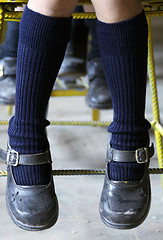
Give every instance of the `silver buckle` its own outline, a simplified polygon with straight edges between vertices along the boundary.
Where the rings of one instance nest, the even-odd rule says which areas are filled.
[[[143,163],[147,163],[149,160],[148,148],[143,147],[145,148],[140,148],[136,150],[135,156],[136,160],[139,164]]]
[[[9,149],[7,154],[7,158],[6,161],[7,165],[16,166],[19,164],[19,153],[16,151],[12,149]]]

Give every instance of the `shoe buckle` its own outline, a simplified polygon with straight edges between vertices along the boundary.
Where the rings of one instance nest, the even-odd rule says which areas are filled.
[[[16,166],[19,164],[19,153],[16,151],[12,149],[9,149],[7,155],[7,160],[6,161],[7,165]]]
[[[144,148],[146,147],[137,149],[135,155],[137,163],[142,164],[143,163],[147,163],[149,160],[148,148]]]

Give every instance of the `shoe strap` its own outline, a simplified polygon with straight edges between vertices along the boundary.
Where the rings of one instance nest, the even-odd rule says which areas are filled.
[[[0,159],[4,161],[5,161],[6,164],[12,166],[25,165],[39,165],[53,162],[51,160],[51,158],[50,151],[48,150],[42,153],[32,154],[20,154],[16,151],[10,147],[8,147],[8,151],[3,151],[5,150],[0,149]]]
[[[154,154],[154,146],[152,142],[152,145],[150,147],[146,147],[140,148],[135,151],[126,151],[118,150],[111,148],[108,149],[108,155],[106,161],[109,162],[113,161],[118,162],[136,162],[140,164],[142,163],[146,163],[150,161],[150,159]]]

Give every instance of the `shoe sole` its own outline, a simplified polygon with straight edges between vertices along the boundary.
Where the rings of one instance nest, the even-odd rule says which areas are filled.
[[[40,231],[45,230],[53,226],[57,221],[59,213],[59,212],[58,208],[59,209],[57,197],[55,196],[56,197],[56,201],[57,211],[52,221],[46,225],[40,226],[39,227],[35,226],[31,227],[33,226],[27,226],[18,221],[14,216],[11,210],[10,209],[7,198],[6,196],[6,204],[8,212],[11,218],[16,225],[22,229],[30,231]],[[7,197],[7,194],[6,195]]]
[[[15,105],[15,100],[10,100],[2,98],[0,98],[0,104],[9,105]]]
[[[151,194],[150,196],[150,200],[146,211],[142,219],[138,222],[131,224],[119,224],[111,222],[110,222],[100,214],[101,219],[105,225],[107,225],[109,227],[116,229],[125,230],[135,228],[139,226],[139,225],[143,223],[147,216],[149,212],[151,204]]]
[[[112,109],[112,103],[106,104],[107,103],[103,104],[100,104],[94,103],[88,100],[88,98],[86,95],[86,101],[87,105],[93,109],[102,110]]]
[[[73,78],[82,77],[86,75],[86,73],[84,72],[79,72],[75,71],[77,72],[70,71],[68,72],[64,72],[59,74],[58,76],[59,78],[62,77],[67,77],[65,76],[70,77],[75,77]]]

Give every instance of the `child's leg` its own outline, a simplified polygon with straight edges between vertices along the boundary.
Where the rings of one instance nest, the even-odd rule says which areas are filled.
[[[58,208],[57,199],[54,190],[51,167],[51,163],[48,140],[46,135],[45,128],[49,123],[45,118],[48,101],[57,75],[64,56],[65,50],[69,39],[71,23],[71,15],[78,0],[29,0],[28,6],[24,11],[20,25],[17,61],[16,86],[16,99],[15,116],[11,118],[8,131],[9,135],[9,144],[13,150],[8,150],[8,179],[6,195],[8,209],[12,218],[17,225],[28,230],[41,230],[50,227],[56,222],[58,214]],[[12,162],[16,159],[16,167]]]
[[[100,1],[96,0],[92,0],[92,2],[94,6],[98,20],[99,20],[106,23],[114,23],[126,20],[131,18],[141,13],[142,9],[141,0],[130,0],[132,1],[125,0],[115,0],[117,1],[111,0],[104,0]]]
[[[148,134],[148,130],[151,126],[144,116],[145,109],[146,83],[147,63],[147,49],[148,27],[144,12],[143,13],[140,0],[116,0],[103,0],[99,2],[98,0],[92,0],[98,17],[97,26],[97,31],[99,38],[99,42],[103,64],[107,80],[112,97],[114,116],[112,123],[107,130],[112,133],[109,145],[112,149],[108,149],[108,158],[107,171],[110,179],[116,181],[127,181],[127,184],[123,186],[117,184],[115,188],[106,180],[108,189],[103,192],[101,200],[101,210],[108,205],[110,209],[104,210],[102,217],[106,224],[119,228],[130,228],[139,224],[143,221],[148,212],[150,199],[149,194],[149,180],[146,181],[144,190],[140,189],[140,185],[133,191],[129,186],[131,181],[141,181],[146,170],[146,178],[148,178],[147,169],[148,164],[143,163],[151,157],[146,156],[148,150],[136,150],[144,147],[148,147],[149,143]],[[137,152],[138,156],[142,152],[141,159],[143,164],[138,163],[139,157],[135,156]],[[104,217],[107,211],[112,212],[110,220],[110,215]],[[140,190],[147,197],[140,197]],[[108,198],[109,203],[106,203],[107,194],[110,194]],[[137,198],[138,205],[133,205]],[[140,210],[144,203],[144,211]],[[125,200],[126,204],[122,205]],[[131,190],[126,190],[127,188]]]
[[[146,145],[148,141],[148,131],[150,124],[145,119],[144,114],[145,106],[146,84],[147,58],[147,45],[148,29],[146,19],[142,10],[139,0],[125,1],[103,0],[103,4],[99,5],[97,0],[94,0],[95,6],[97,10],[97,15],[99,18],[97,30],[99,35],[99,42],[106,76],[112,96],[113,103],[114,117],[112,124],[109,126],[108,130],[112,133],[111,142],[112,147],[119,150],[135,150]],[[123,179],[118,175],[116,180],[134,180],[132,179]],[[136,172],[134,175],[139,173]]]
[[[71,22],[71,16],[76,0],[64,1],[70,8],[65,8],[63,3],[61,7],[60,1],[30,0],[23,14],[20,26],[20,30],[18,51],[17,76],[16,83],[17,87],[16,94],[16,103],[15,116],[10,120],[9,129],[9,142],[12,148],[22,154],[32,154],[45,151],[48,146],[48,142],[45,131],[45,127],[50,123],[45,119],[45,115],[48,102],[54,83],[64,56],[65,51],[69,38]],[[20,184],[42,184],[37,179],[43,179],[43,183],[48,182],[47,174],[43,174],[41,178],[33,176],[33,170],[31,173],[27,171],[27,167],[20,166],[14,169],[13,167],[17,182]],[[55,9],[59,8],[59,14]],[[20,177],[23,174],[25,178]],[[39,169],[39,173],[34,174],[41,174]]]
[[[78,0],[61,0],[63,1],[57,0],[29,0],[28,3],[28,7],[34,11],[47,16],[52,17],[62,17],[68,18],[66,17],[71,17],[72,14],[77,4]]]

